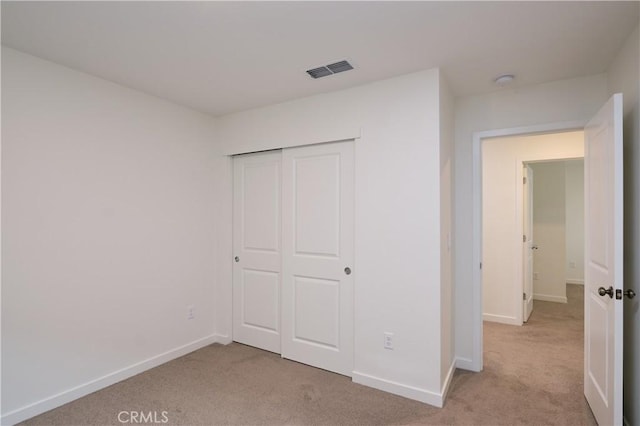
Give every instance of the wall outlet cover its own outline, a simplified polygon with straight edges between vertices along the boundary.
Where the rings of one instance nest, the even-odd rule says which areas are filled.
[[[386,333],[383,333],[384,337],[384,348],[387,349],[393,349],[393,333],[388,332],[384,332]]]

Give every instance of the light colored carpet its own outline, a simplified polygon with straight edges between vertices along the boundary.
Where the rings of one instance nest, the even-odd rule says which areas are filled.
[[[26,421],[23,425],[119,425],[118,413],[125,410],[157,412],[157,420],[162,421],[165,410],[168,425],[384,425],[388,424],[465,425],[596,425],[583,396],[583,352],[582,286],[568,285],[569,304],[536,301],[531,320],[523,327],[484,323],[485,370],[480,374],[457,370],[453,380],[445,407],[440,409],[352,383],[349,378],[282,359],[278,355],[235,343],[227,346],[212,345]]]

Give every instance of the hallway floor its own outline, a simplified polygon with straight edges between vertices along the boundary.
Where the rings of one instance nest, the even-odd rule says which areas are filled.
[[[493,391],[500,395],[501,401],[495,405],[495,410],[500,413],[500,417],[507,416],[513,424],[540,424],[593,425],[597,424],[583,395],[584,299],[583,286],[567,284],[567,304],[534,300],[534,309],[529,321],[521,327],[504,325],[490,322],[484,322],[484,361],[485,369],[482,374],[486,374],[484,381],[492,382]],[[483,398],[481,385],[468,378],[472,386],[478,386],[476,393],[478,398]]]

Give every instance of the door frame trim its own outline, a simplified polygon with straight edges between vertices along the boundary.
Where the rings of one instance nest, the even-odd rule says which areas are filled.
[[[472,322],[470,326],[472,333],[472,347],[471,360],[465,367],[472,371],[479,372],[483,370],[483,329],[482,288],[482,273],[480,267],[482,259],[482,140],[490,138],[512,136],[521,136],[552,133],[557,133],[575,130],[583,130],[589,120],[575,120],[518,127],[506,128],[474,132],[472,136],[472,242],[472,260],[471,264],[472,276]]]
[[[531,220],[529,232],[525,232],[526,224],[525,217],[526,211],[524,205],[524,201],[528,199],[531,218],[533,215],[533,187],[531,183],[532,178],[528,175],[526,184],[529,192],[531,193],[527,194],[522,187],[522,191],[518,190],[516,194],[516,223],[520,218],[520,229],[522,229],[522,234],[527,236],[527,239],[531,237],[533,232],[533,220]],[[522,293],[531,298],[533,304],[533,269],[529,271],[531,275],[531,294],[526,294],[526,282],[527,278],[525,272],[525,268],[528,261],[524,258],[529,255],[533,256],[532,248],[529,245],[519,244],[519,248],[522,254],[520,264],[518,265],[522,276]],[[520,306],[520,325],[524,324],[528,318],[525,319],[526,315],[526,310],[525,306],[527,298],[517,302]],[[531,168],[532,161],[522,160],[519,168],[523,178],[517,181],[524,181],[525,168]],[[530,265],[533,268],[533,258]],[[531,169],[530,173],[533,173],[533,169]],[[520,200],[517,199],[520,194]],[[535,183],[535,176],[533,180]]]

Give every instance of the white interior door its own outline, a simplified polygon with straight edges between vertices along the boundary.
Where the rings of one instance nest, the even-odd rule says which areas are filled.
[[[584,393],[597,420],[600,425],[622,425],[623,333],[623,303],[622,299],[623,271],[623,252],[622,135],[622,94],[615,94],[602,108],[585,128],[585,270],[585,334]]]
[[[533,170],[530,165],[526,164],[523,167],[523,262],[523,322],[527,322],[533,309],[533,251],[535,248],[533,241]]]
[[[283,246],[282,357],[350,376],[353,368],[353,302],[354,200],[353,141],[287,149],[283,151]]]
[[[281,341],[280,330],[281,242],[281,151],[245,155],[234,157],[233,228],[234,263],[233,272],[233,340],[239,342],[274,352],[280,353]]]

